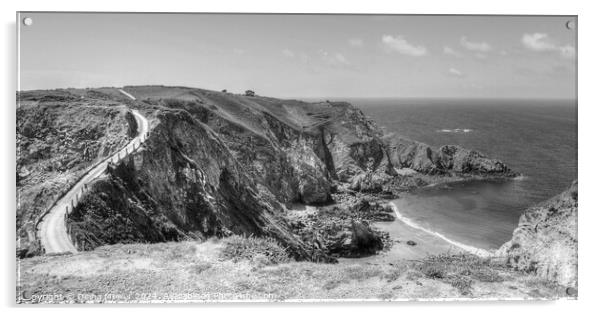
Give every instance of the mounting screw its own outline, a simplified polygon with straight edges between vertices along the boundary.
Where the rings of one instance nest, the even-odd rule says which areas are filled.
[[[569,21],[567,21],[566,24],[566,28],[570,30],[574,29],[575,27],[575,21],[571,20]]]
[[[33,19],[29,17],[27,17],[23,19],[23,24],[27,26],[31,26],[33,23]]]

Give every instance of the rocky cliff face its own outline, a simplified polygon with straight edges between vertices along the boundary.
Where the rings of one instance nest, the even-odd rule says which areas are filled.
[[[577,181],[575,181],[568,190],[549,200],[527,210],[520,218],[518,228],[514,231],[512,239],[505,244],[498,250],[497,255],[507,257],[508,263],[517,269],[530,272],[567,286],[576,287],[577,283],[577,247],[578,243],[577,228],[577,216],[578,204]]]
[[[312,103],[255,96],[251,97],[196,89],[155,87],[127,87],[133,94],[140,96],[147,104],[183,109],[215,131],[254,180],[262,184],[283,203],[300,202],[310,204],[322,204],[331,201],[331,189],[333,180],[347,181],[357,174],[392,169],[379,129],[357,109],[344,102],[330,102]],[[175,88],[179,93],[171,98],[164,98],[172,94]]]
[[[134,154],[125,162],[110,168],[108,177],[95,183],[92,190],[71,215],[69,222],[74,240],[85,249],[90,249],[102,244],[110,244],[120,242],[155,242],[237,234],[272,236],[289,247],[298,258],[309,258],[309,254],[300,240],[290,233],[290,229],[282,218],[283,208],[273,195],[261,184],[253,183],[241,165],[215,132],[194,118],[186,110],[163,110],[155,116],[159,122],[140,152]]]
[[[379,168],[386,155],[376,128],[357,110],[346,103],[308,103],[259,97],[248,97],[187,88],[167,88],[171,93],[175,89],[180,92],[177,96],[164,99],[169,93],[150,87],[130,87],[129,91],[143,100],[144,105],[157,109],[153,115],[158,123],[142,151],[125,163],[112,167],[108,178],[98,182],[70,218],[73,239],[85,250],[106,243],[177,240],[234,234],[268,235],[274,237],[291,249],[297,257],[321,261],[334,252],[328,247],[311,247],[311,242],[299,239],[284,218],[284,205],[292,203],[319,204],[331,201],[332,183],[340,170],[372,171]],[[353,228],[356,245],[346,250],[343,255],[356,255],[365,251],[361,246],[368,243],[356,238],[377,238],[370,243],[382,243],[367,225],[349,222],[348,228]]]
[[[64,90],[23,92],[18,95],[17,124],[16,138],[17,146],[16,172],[17,202],[17,219],[18,253],[22,256],[31,256],[39,250],[36,244],[35,226],[41,214],[65,191],[79,178],[88,167],[125,145],[132,135],[132,120],[128,119],[127,109],[120,107],[115,102],[74,94]]]

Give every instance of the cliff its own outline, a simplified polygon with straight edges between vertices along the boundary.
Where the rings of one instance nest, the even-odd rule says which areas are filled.
[[[498,250],[497,255],[507,257],[507,263],[517,269],[534,273],[540,276],[567,286],[577,287],[577,253],[578,239],[577,232],[578,200],[577,181],[575,181],[570,188],[547,201],[526,210],[520,218],[518,226],[514,231],[512,239],[505,244]]]
[[[365,216],[368,220],[353,218],[345,210],[354,206],[356,194],[391,194],[392,189],[423,185],[439,180],[427,176],[434,175],[446,177],[497,176],[504,177],[513,174],[502,162],[490,159],[479,153],[454,146],[445,146],[436,151],[425,145],[408,141],[392,143],[383,139],[381,130],[348,102],[305,102],[257,96],[249,96],[182,87],[133,86],[123,88],[136,97],[136,101],[128,100],[111,88],[60,91],[62,102],[54,111],[91,111],[89,105],[102,105],[97,111],[112,111],[122,104],[123,116],[92,116],[86,126],[101,132],[100,136],[83,135],[84,140],[94,140],[104,145],[103,136],[126,140],[136,128],[134,120],[127,120],[127,107],[137,109],[151,121],[151,133],[141,149],[119,164],[109,166],[107,176],[95,182],[68,220],[71,236],[81,249],[89,250],[104,244],[175,241],[227,236],[231,234],[269,236],[286,246],[297,259],[328,260],[331,254],[353,256],[372,254],[383,248],[387,239],[369,226],[373,218],[389,218],[385,215]],[[321,205],[340,202],[341,211],[319,213],[318,222],[309,220],[302,228],[293,228],[287,215],[294,203]],[[35,112],[45,107],[43,103],[33,105],[33,111],[20,113],[21,120],[30,121],[36,119]],[[324,232],[319,222],[328,222],[344,233]],[[59,92],[39,91],[29,93],[51,99]],[[99,157],[120,142],[107,142],[106,150],[92,155]],[[398,173],[399,168],[411,168],[415,174]],[[77,133],[77,127],[66,126],[67,133]],[[30,181],[29,175],[23,174],[19,181]],[[327,241],[325,245],[315,246],[315,240]],[[59,142],[49,137],[50,146]],[[111,127],[119,122],[122,130]],[[24,162],[22,168],[28,168],[31,162]],[[91,150],[81,145],[82,153]],[[352,203],[342,203],[348,197]],[[68,153],[58,152],[51,157]],[[28,134],[24,128],[19,134]]]
[[[125,145],[135,132],[135,126],[132,125],[133,119],[126,108],[113,101],[89,98],[71,93],[65,90],[31,91],[18,93],[19,106],[17,110],[16,135],[17,150],[16,167],[17,208],[16,212],[17,238],[17,252],[22,256],[31,256],[39,251],[35,234],[35,225],[45,210],[83,174],[88,167]]]
[[[345,103],[308,103],[259,97],[249,97],[188,88],[142,87],[126,87],[128,91],[144,101],[136,105],[152,117],[155,123],[151,134],[141,150],[123,163],[110,168],[108,177],[97,182],[69,218],[72,237],[83,249],[92,249],[100,245],[122,242],[155,242],[237,234],[271,236],[287,246],[297,258],[323,261],[331,251],[326,248],[315,248],[297,236],[286,220],[284,206],[294,203],[321,204],[331,201],[331,191],[338,170],[350,168],[367,169],[368,154],[358,151],[363,142],[374,142],[377,131],[358,110]],[[340,229],[350,231],[354,241],[361,234],[367,239],[378,238],[365,224],[348,221]],[[355,247],[353,251],[363,253],[363,249]]]
[[[92,249],[100,245],[122,242],[158,242],[203,238],[213,236],[224,237],[232,234],[251,235],[270,235],[289,247],[299,259],[310,258],[299,239],[290,234],[287,224],[280,215],[285,211],[281,205],[269,191],[252,182],[242,167],[215,132],[183,110],[160,110],[156,115],[158,122],[142,149],[124,162],[109,168],[109,176],[96,182],[91,191],[71,214],[69,220],[73,239],[85,249]]]

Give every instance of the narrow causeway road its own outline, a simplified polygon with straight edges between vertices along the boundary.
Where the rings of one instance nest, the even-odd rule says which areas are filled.
[[[47,254],[71,252],[76,253],[77,249],[68,234],[65,220],[67,214],[71,212],[86,191],[90,183],[102,175],[106,170],[107,166],[111,161],[116,162],[134,151],[146,140],[149,130],[149,123],[147,119],[136,110],[132,110],[138,126],[138,135],[134,138],[123,148],[101,162],[91,167],[79,181],[73,185],[67,193],[55,203],[55,204],[46,214],[38,225],[38,232],[43,249]],[[119,91],[130,98],[136,100],[133,96],[126,92],[120,89]]]

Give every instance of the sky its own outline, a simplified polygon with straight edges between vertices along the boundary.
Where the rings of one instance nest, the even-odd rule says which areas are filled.
[[[150,14],[52,13],[23,13],[20,18],[30,17],[34,23],[29,26],[20,25],[20,90],[157,84],[186,86],[235,92],[251,89],[261,95],[281,97],[318,98],[322,97],[469,98],[545,98],[576,99],[576,18],[572,16],[466,16],[336,15]]]

